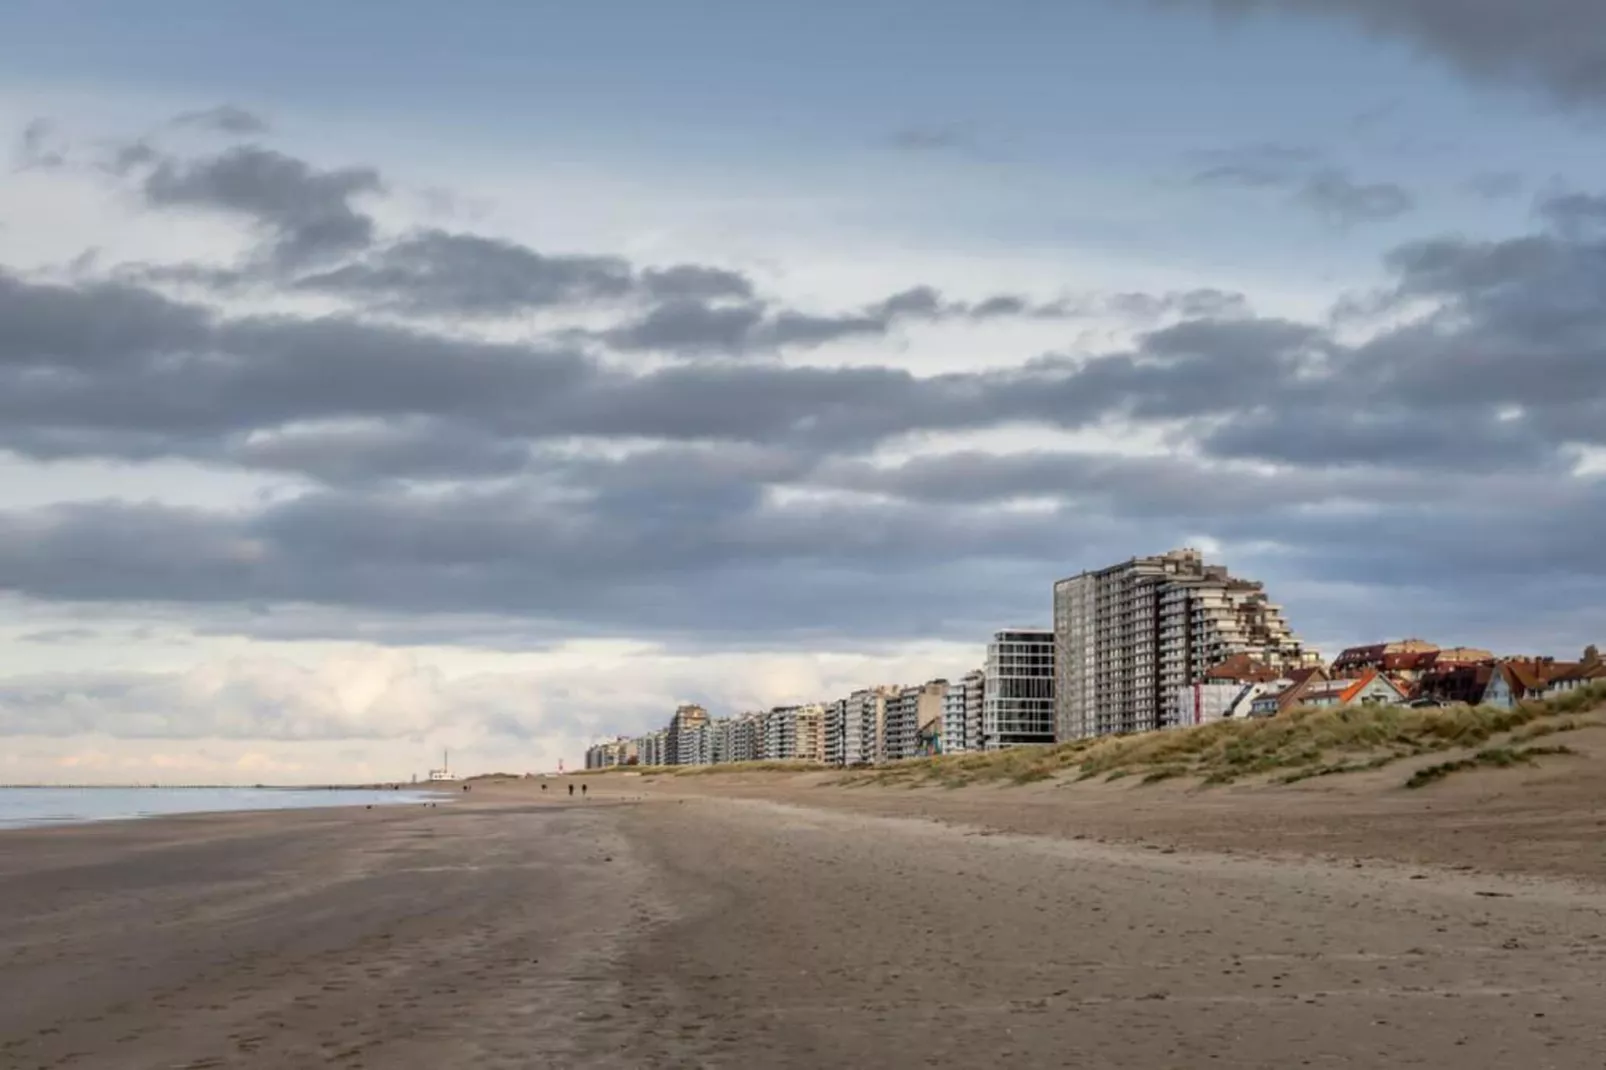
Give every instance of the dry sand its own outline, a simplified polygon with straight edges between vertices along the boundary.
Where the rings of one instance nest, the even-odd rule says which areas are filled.
[[[1099,1068],[1300,1067],[1598,1068],[1606,1064],[1606,865],[1601,834],[1606,780],[1578,767],[1474,775],[1414,794],[1379,780],[1282,789],[985,788],[956,791],[828,788],[816,777],[593,778],[589,802],[546,797],[526,786],[482,787],[449,807],[210,817],[0,835],[0,1067],[899,1067],[1003,1065]]]

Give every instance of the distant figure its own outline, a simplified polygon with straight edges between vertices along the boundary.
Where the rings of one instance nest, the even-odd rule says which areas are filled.
[[[465,793],[470,791],[470,785],[464,784],[462,789]]]
[[[547,789],[547,786],[544,782],[539,786],[544,793]]]
[[[568,785],[568,792],[571,797],[574,793],[574,786],[572,783]]]
[[[587,789],[586,785],[582,782],[581,787],[582,798],[586,793]]]

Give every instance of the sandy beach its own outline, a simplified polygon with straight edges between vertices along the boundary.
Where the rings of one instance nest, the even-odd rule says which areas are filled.
[[[990,1065],[1064,1067],[1598,1067],[1606,1044],[1606,883],[1601,883],[1602,781],[1576,767],[1471,776],[1433,793],[1398,793],[1358,777],[1316,787],[1200,792],[1179,788],[838,789],[811,777],[594,778],[585,803],[520,785],[487,786],[448,806],[188,818],[0,834],[0,1067],[909,1067]]]

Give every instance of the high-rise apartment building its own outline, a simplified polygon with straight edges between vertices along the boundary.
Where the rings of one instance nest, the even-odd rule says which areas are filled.
[[[1153,557],[1140,558],[1059,581],[1054,588],[1055,690],[1055,733],[1060,740],[1152,730],[1179,723],[1178,697],[1188,685],[1202,680],[1207,670],[1236,654],[1247,654],[1275,669],[1291,669],[1320,664],[1319,655],[1302,647],[1285,620],[1280,606],[1268,599],[1261,583],[1231,577],[1226,567],[1206,565],[1198,550],[1184,549]]]
[[[760,759],[763,748],[762,714],[754,713],[745,713],[733,719],[731,730],[730,762],[748,762]]]
[[[655,767],[666,764],[667,734],[666,730],[661,729],[638,738],[638,762],[640,766]]]
[[[947,680],[935,680],[920,686],[900,689],[892,692],[885,698],[883,760],[894,761],[910,758],[933,751],[936,737],[940,731],[945,696],[949,688]]]
[[[733,761],[732,752],[734,740],[735,718],[717,718],[709,721],[710,753],[711,764],[721,764]]]
[[[1044,629],[1012,629],[997,632],[988,647],[984,679],[983,718],[976,749],[996,750],[1015,746],[1052,743],[1055,739],[1055,642],[1053,631]]]
[[[763,735],[762,759],[770,761],[790,760],[796,757],[797,740],[796,731],[796,707],[777,707],[762,715]]]
[[[941,740],[942,753],[960,753],[982,749],[981,740],[985,686],[985,671],[976,669],[951,685],[944,700],[943,726]]]
[[[702,764],[708,760],[701,756],[701,752],[708,745],[705,730],[709,717],[707,709],[694,704],[684,704],[678,707],[672,718],[666,736],[665,765]]]
[[[795,745],[794,756],[798,761],[821,762],[825,761],[825,734],[827,706],[819,704],[808,704],[797,708],[794,715],[795,729]]]
[[[882,686],[853,692],[846,701],[844,740],[844,764],[850,766],[876,763],[884,760],[885,716],[888,697],[897,692],[899,688]]]
[[[834,766],[842,766],[846,764],[846,740],[848,699],[840,699],[826,706],[824,730],[824,763]]]

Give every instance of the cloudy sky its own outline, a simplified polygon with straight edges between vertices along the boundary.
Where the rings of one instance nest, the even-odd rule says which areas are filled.
[[[0,781],[341,781],[411,775],[449,745],[465,772],[554,768],[601,734],[659,726],[679,700],[727,712],[967,671],[993,628],[1049,622],[1053,579],[1187,544],[1268,585],[1300,633],[1324,649],[1398,636],[1569,655],[1606,632],[1606,6],[1595,0],[593,0],[589,3],[17,0],[0,7],[0,652]]]

